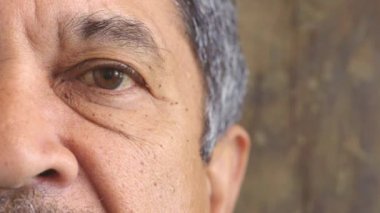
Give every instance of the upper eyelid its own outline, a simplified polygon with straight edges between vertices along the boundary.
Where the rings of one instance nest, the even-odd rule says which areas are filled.
[[[146,82],[142,75],[139,72],[135,67],[131,65],[117,60],[101,58],[94,58],[92,59],[88,59],[76,64],[71,66],[64,71],[64,77],[67,79],[71,79],[76,78],[81,75],[89,71],[91,71],[91,69],[111,67],[113,66],[123,70],[123,72],[133,76],[131,76],[133,80],[138,81],[135,83],[142,84],[141,86],[146,86]],[[129,71],[130,72],[125,72],[125,71]]]
[[[64,72],[71,72],[76,70],[80,70],[84,72],[90,69],[91,68],[105,66],[111,66],[111,65],[115,66],[115,65],[121,68],[123,66],[130,67],[133,69],[135,69],[130,66],[125,64],[125,63],[110,59],[99,58],[96,58],[92,59],[87,59],[75,64],[68,67]]]

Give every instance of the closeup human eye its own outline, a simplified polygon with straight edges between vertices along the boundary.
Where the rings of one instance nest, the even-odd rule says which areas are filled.
[[[116,68],[112,67],[101,67],[94,69],[86,72],[82,75],[79,78],[79,80],[89,86],[93,87],[97,87],[102,89],[111,90],[117,90],[129,88],[133,86],[134,86],[134,81],[127,75],[122,71]]]
[[[68,104],[74,107],[78,107],[78,102],[87,103],[93,103],[98,105],[116,108],[124,108],[130,106],[132,100],[136,102],[147,95],[151,95],[149,88],[150,88],[145,80],[143,66],[140,66],[132,62],[126,62],[122,60],[118,60],[106,58],[90,58],[74,63],[69,63],[75,65],[60,65],[62,67],[55,77],[53,87],[57,95]]]
[[[130,66],[119,62],[103,60],[91,60],[85,62],[79,66],[80,74],[77,78],[79,81],[87,86],[98,89],[114,91],[127,90],[135,86],[144,84],[144,81],[139,73],[134,69]]]

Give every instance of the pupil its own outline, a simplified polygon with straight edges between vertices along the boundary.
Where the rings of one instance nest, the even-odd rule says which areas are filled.
[[[104,89],[114,89],[118,88],[121,84],[123,80],[123,73],[117,70],[109,69],[105,69],[101,70],[98,70],[94,72],[94,79],[96,84],[100,87]]]
[[[120,72],[119,72],[115,70],[107,70],[103,72],[103,78],[108,81],[111,80],[113,80],[113,78],[120,78]]]

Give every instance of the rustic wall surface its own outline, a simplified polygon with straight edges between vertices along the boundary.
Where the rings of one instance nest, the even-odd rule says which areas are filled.
[[[248,96],[243,123],[249,130],[253,139],[253,146],[247,178],[243,186],[241,198],[236,212],[271,213],[380,213],[380,142],[380,70],[380,2],[375,0],[237,0],[240,12],[242,42],[251,70],[251,84]]]

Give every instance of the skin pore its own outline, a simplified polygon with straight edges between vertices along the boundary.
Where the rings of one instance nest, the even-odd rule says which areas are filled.
[[[244,130],[237,126],[232,127],[221,139],[210,164],[206,164],[201,160],[200,151],[203,129],[203,116],[205,92],[203,79],[197,62],[184,32],[184,28],[176,7],[171,0],[78,0],[74,1],[24,0],[0,0],[0,90],[0,210],[15,212],[19,209],[33,209],[38,212],[153,212],[232,212],[248,158],[249,140]]]

